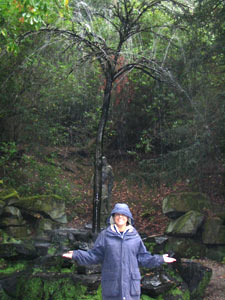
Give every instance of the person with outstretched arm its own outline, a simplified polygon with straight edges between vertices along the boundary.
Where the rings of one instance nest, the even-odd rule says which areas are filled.
[[[138,232],[134,227],[134,221],[130,210],[127,204],[123,203],[117,203],[110,214],[109,222],[109,226],[99,234],[92,249],[88,251],[78,250],[65,252],[62,256],[65,258],[76,260],[79,265],[102,264],[102,277],[101,281],[102,287],[102,296],[103,300],[140,300],[141,292],[141,287],[140,283],[141,277],[139,267],[152,268],[158,267],[164,263],[172,263],[176,261],[176,259],[168,256],[168,254],[160,255],[153,255],[147,251],[145,246]]]

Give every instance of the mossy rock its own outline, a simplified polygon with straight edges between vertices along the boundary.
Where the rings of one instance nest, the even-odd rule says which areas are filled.
[[[198,300],[203,299],[205,292],[206,289],[211,279],[212,273],[213,272],[206,272],[198,286],[192,291],[191,292],[191,299],[196,300]]]
[[[26,276],[22,277],[18,280],[16,295],[16,299],[21,300],[41,300],[39,299],[48,300],[77,300],[82,298],[80,297],[85,295],[87,288],[75,282],[69,277],[62,278],[58,278],[53,276],[49,276],[48,278],[42,278],[35,276],[26,277]]]
[[[19,240],[29,237],[31,234],[31,229],[30,231],[29,227],[25,226],[10,226],[6,228],[5,227],[5,231],[8,235],[9,236],[14,239]]]
[[[170,222],[166,230],[166,233],[171,235],[178,236],[183,236],[187,237],[194,236],[201,225],[203,221],[204,217],[205,216],[197,211],[190,211],[185,214],[177,219]]]
[[[8,206],[6,207],[5,207],[3,212],[5,216],[6,215],[7,216],[19,218],[17,219],[21,220],[23,219],[20,209],[16,208],[18,207],[12,206]]]
[[[206,252],[206,257],[212,260],[219,261],[217,262],[221,262],[223,261],[224,263],[225,253],[225,246],[223,246],[217,245],[219,246],[215,246],[207,247]]]
[[[22,242],[22,241],[11,238],[10,237],[10,242],[6,241],[5,243],[1,244],[0,245],[0,257],[8,259],[10,258],[14,259],[14,258],[18,259],[22,257],[25,257],[32,258],[37,256],[35,247],[31,241],[26,241]]]
[[[3,300],[13,300],[13,298],[7,295],[4,290],[0,288],[0,299]]]
[[[189,258],[201,258],[205,257],[206,253],[206,246],[200,242],[190,238],[173,237],[169,237],[168,241],[165,247],[165,253],[171,251],[177,253],[180,257]]]
[[[15,189],[11,188],[1,188],[0,193],[0,198],[1,204],[4,203],[6,205],[11,205],[17,202],[20,198],[18,193]]]
[[[85,295],[83,295],[79,298],[77,299],[80,300],[102,300],[102,292],[101,285],[99,285],[99,287],[96,292]]]
[[[164,299],[167,300],[190,300],[191,298],[190,292],[186,286],[187,285],[179,286],[172,289],[165,295],[164,294]]]
[[[0,200],[0,216],[3,212],[3,210],[5,206],[5,202],[2,200]]]
[[[7,277],[11,275],[17,274],[17,273],[27,269],[28,264],[27,261],[23,261],[11,262],[7,260],[1,259],[0,266],[0,278],[5,278],[7,275]]]
[[[0,257],[5,258],[13,257],[17,256],[17,253],[15,245],[13,243],[13,247],[12,244],[1,244],[0,247]]]
[[[141,296],[141,300],[155,300],[155,298],[150,297],[144,294],[142,295]]]
[[[183,261],[180,267],[180,271],[181,275],[186,283],[187,283],[190,291],[191,297],[191,299],[199,300],[204,298],[203,297],[205,292],[205,290],[209,283],[212,275],[212,269],[208,268],[204,266],[199,263],[193,262],[190,260],[186,260],[188,261]]]
[[[165,199],[164,197],[162,209],[164,214],[168,216],[170,218],[177,218],[191,210],[193,211],[197,211],[204,214],[204,210],[207,210],[211,208],[211,203],[209,198],[205,195],[201,193],[197,192],[182,192],[178,193],[173,193],[169,194]]]
[[[16,206],[22,209],[24,209],[28,211],[33,211],[44,214],[48,216],[55,221],[62,223],[67,223],[67,220],[65,212],[65,203],[61,197],[57,195],[39,195],[35,196],[22,198],[16,203]]]
[[[212,217],[214,218],[207,218],[207,219],[204,225],[203,230],[202,239],[204,244],[213,245],[225,245],[225,227],[223,224],[223,220],[217,217]]]
[[[39,218],[36,222],[35,229],[36,235],[40,237],[41,236],[45,237],[46,235],[46,231],[49,231],[57,228],[58,227],[58,223],[55,222],[50,219],[45,218],[41,217],[43,218]]]

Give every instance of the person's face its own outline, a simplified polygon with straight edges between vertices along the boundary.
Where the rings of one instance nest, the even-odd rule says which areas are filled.
[[[128,217],[122,214],[116,213],[114,216],[114,220],[117,226],[120,227],[126,226],[128,219]]]

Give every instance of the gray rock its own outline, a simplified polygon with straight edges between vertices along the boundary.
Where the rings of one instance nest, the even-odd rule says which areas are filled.
[[[203,299],[204,293],[206,288],[210,281],[212,274],[212,269],[210,269],[206,267],[201,265],[201,264],[190,261],[185,261],[180,265],[179,270],[181,276],[188,285],[191,295],[191,299],[195,299],[198,300]]]
[[[184,299],[183,297],[181,298],[175,298],[171,295],[171,291],[177,288],[180,290],[181,288],[183,293],[189,294],[188,288],[187,284],[183,281],[178,272],[175,271],[169,272],[162,269],[158,269],[160,270],[154,270],[154,272],[151,272],[143,277],[141,282],[142,286],[142,293],[154,298],[159,296],[160,295],[164,295],[165,299]]]
[[[189,211],[193,210],[196,211],[203,213],[205,209],[210,209],[211,205],[211,203],[207,196],[201,193],[181,192],[179,193],[175,193],[169,194],[165,199],[164,197],[162,209],[164,214],[170,218],[177,218]]]
[[[202,238],[204,244],[215,245],[225,245],[225,227],[223,224],[223,220],[217,217],[209,218],[207,218],[205,223],[203,227],[203,231]]]
[[[171,251],[177,254],[181,257],[187,258],[196,257],[205,257],[206,253],[206,246],[202,243],[200,241],[189,238],[175,237],[170,236],[168,240],[167,244],[164,250],[165,252],[166,253]]]
[[[67,223],[67,220],[65,212],[65,202],[59,196],[55,195],[37,195],[39,196],[34,196],[25,198],[21,198],[14,206],[16,206],[29,212],[30,211],[36,212],[41,214],[45,216],[49,216],[52,220],[62,223]]]
[[[218,246],[212,245],[213,246],[208,246],[206,249],[206,257],[212,260],[214,260],[220,262],[224,261],[225,247],[225,246],[219,245]]]
[[[166,233],[170,235],[179,236],[184,236],[188,237],[196,235],[197,232],[199,228],[202,224],[205,216],[197,211],[190,211],[188,212],[177,219],[170,222],[166,230]]]
[[[4,202],[4,206],[11,205],[12,205],[17,202],[18,202],[20,198],[17,192],[17,191],[12,188],[4,189],[0,190],[0,194],[1,206],[2,206]]]

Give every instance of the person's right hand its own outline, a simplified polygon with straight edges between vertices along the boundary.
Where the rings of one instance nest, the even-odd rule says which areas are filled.
[[[62,257],[70,259],[72,259],[73,251],[69,251],[67,252],[62,254]]]
[[[176,259],[168,256],[168,254],[164,254],[163,257],[165,263],[172,263],[176,261]]]

